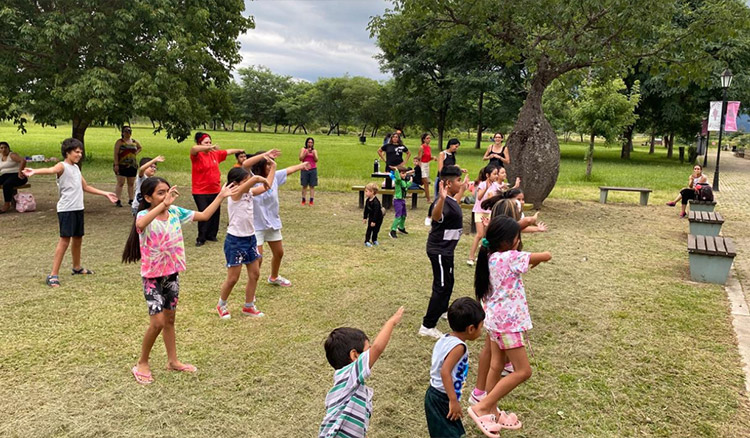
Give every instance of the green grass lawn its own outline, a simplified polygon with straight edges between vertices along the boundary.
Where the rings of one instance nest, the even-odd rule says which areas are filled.
[[[83,262],[97,274],[86,277],[69,276],[69,254],[63,265],[62,288],[52,291],[44,285],[57,239],[55,179],[37,175],[31,183],[39,208],[35,213],[0,215],[3,238],[0,327],[0,436],[177,436],[314,437],[324,413],[324,398],[333,381],[321,344],[330,330],[341,325],[360,327],[372,338],[397,307],[404,304],[407,313],[369,381],[375,392],[370,438],[426,437],[423,398],[427,386],[433,341],[415,335],[430,295],[431,271],[424,250],[427,228],[422,225],[426,205],[408,214],[409,235],[392,241],[383,235],[381,248],[362,247],[364,230],[354,194],[324,191],[316,196],[316,207],[300,207],[295,178],[280,193],[286,253],[281,272],[295,283],[290,289],[274,288],[260,281],[257,301],[267,318],[243,319],[239,313],[243,286],[239,283],[230,298],[231,321],[220,321],[214,309],[225,273],[221,243],[186,247],[188,269],[181,277],[180,303],[176,318],[179,358],[200,367],[196,376],[165,372],[165,351],[158,339],[150,359],[156,382],[146,388],[136,384],[130,374],[148,321],[137,265],[122,265],[119,260],[132,220],[126,209],[116,209],[101,197],[87,196]],[[617,149],[597,149],[594,182],[583,182],[583,145],[565,145],[559,183],[540,215],[551,227],[548,233],[524,236],[525,249],[552,252],[554,259],[524,276],[534,328],[530,333],[534,376],[502,401],[501,408],[517,412],[525,425],[520,432],[503,432],[504,437],[745,437],[750,429],[750,411],[726,297],[721,287],[690,282],[685,248],[687,224],[677,218],[675,210],[659,205],[681,187],[691,168],[638,150],[631,163],[620,163]],[[376,145],[360,146],[353,137],[316,137],[321,154],[321,188],[342,190],[368,179]],[[145,128],[135,130],[147,153],[168,156],[158,173],[179,184],[189,185],[188,145],[151,137]],[[215,132],[214,140],[223,147],[282,148],[281,165],[291,165],[304,136]],[[112,188],[110,149],[118,135],[113,129],[92,129],[87,140],[93,159],[82,171],[89,181],[103,188]],[[23,138],[7,126],[0,128],[0,137],[21,153],[52,155],[69,130],[32,128]],[[650,207],[639,207],[635,195],[612,196],[613,204],[599,205],[597,184],[643,185],[657,190]],[[473,271],[464,264],[472,236],[464,235],[456,251],[455,297],[472,295]],[[480,151],[459,150],[459,163],[478,170]],[[481,341],[469,344],[471,369],[467,387],[474,383]],[[183,233],[188,244],[195,239],[196,225],[186,225]],[[482,436],[467,417],[463,420],[470,438]],[[176,204],[189,208],[195,205],[186,190]],[[261,269],[261,279],[269,274],[268,259]],[[227,210],[223,209],[221,235],[225,233]]]

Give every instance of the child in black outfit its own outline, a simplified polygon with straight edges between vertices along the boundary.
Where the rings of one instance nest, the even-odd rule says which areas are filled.
[[[380,202],[376,196],[379,187],[373,183],[368,183],[365,188],[365,194],[366,198],[363,217],[363,223],[367,223],[367,229],[365,239],[365,246],[370,247],[374,245],[378,247],[378,234],[383,221],[383,212]]]

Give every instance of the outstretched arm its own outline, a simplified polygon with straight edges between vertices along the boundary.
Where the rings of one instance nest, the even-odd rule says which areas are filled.
[[[540,253],[531,253],[529,263],[532,268],[543,262],[547,262],[547,261],[551,260],[552,257],[550,252],[544,252]]]
[[[238,193],[237,188],[233,183],[224,185],[221,191],[215,199],[206,209],[201,212],[196,211],[193,217],[193,221],[206,221],[210,219],[226,197],[231,196]]]
[[[50,175],[54,174],[58,176],[58,177],[62,175],[64,171],[64,166],[62,162],[60,162],[55,165],[51,167],[35,169],[36,168],[24,168],[23,173],[26,177],[30,177],[34,175]]]
[[[135,224],[137,229],[141,231],[151,223],[154,219],[165,211],[168,210],[176,198],[180,196],[176,186],[172,186],[168,191],[163,201],[158,205],[154,206],[148,210],[146,214],[137,218]]]
[[[109,199],[110,202],[115,203],[118,201],[117,195],[111,192],[106,192],[95,188],[95,187],[88,185],[82,175],[81,182],[83,191],[89,193],[103,196]]]
[[[268,175],[266,176],[264,185],[261,187],[255,187],[251,189],[253,196],[257,196],[258,195],[265,192],[270,189],[272,184],[274,183],[277,163],[270,159],[271,166]]]
[[[402,305],[396,312],[385,324],[374,340],[370,348],[369,361],[369,367],[371,368],[383,352],[389,341],[394,328],[400,321],[403,315],[404,309]]]
[[[254,155],[250,157],[246,158],[246,159],[242,164],[243,169],[249,169],[255,164],[264,158],[268,160],[272,160],[276,158],[280,155],[280,151],[276,149],[272,149],[262,154]]]
[[[309,170],[311,164],[307,163],[302,163],[297,165],[287,167],[286,169],[287,175],[289,175],[302,170]]]

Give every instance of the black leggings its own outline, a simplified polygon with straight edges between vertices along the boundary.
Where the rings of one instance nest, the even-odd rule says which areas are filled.
[[[368,221],[365,239],[365,242],[373,241],[374,242],[378,241],[378,234],[380,230],[382,223],[382,219],[374,224],[376,224],[375,226],[371,226],[371,222]]]
[[[27,183],[27,178],[20,179],[17,172],[12,172],[6,174],[0,175],[0,184],[3,188],[4,201],[8,203],[13,201],[13,196],[16,191],[16,187],[24,185]]]
[[[217,208],[216,212],[211,217],[208,221],[198,222],[198,235],[196,241],[202,243],[203,243],[207,240],[216,241],[220,220],[220,212],[221,208]],[[193,194],[194,200],[199,211],[204,211],[216,198],[218,194]]]
[[[686,205],[688,204],[688,200],[693,199],[695,199],[695,190],[690,188],[685,188],[680,191],[681,197],[681,201],[682,205]]]
[[[428,254],[432,267],[433,275],[432,292],[427,311],[423,319],[422,325],[427,328],[435,328],[440,317],[448,309],[454,284],[454,275],[453,271],[454,263],[454,256],[432,255]]]

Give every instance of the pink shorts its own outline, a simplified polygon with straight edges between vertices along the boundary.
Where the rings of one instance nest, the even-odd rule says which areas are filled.
[[[493,341],[496,342],[501,350],[506,350],[524,347],[525,343],[524,339],[525,337],[525,332],[517,332],[503,333],[491,331],[488,330],[488,334]]]

